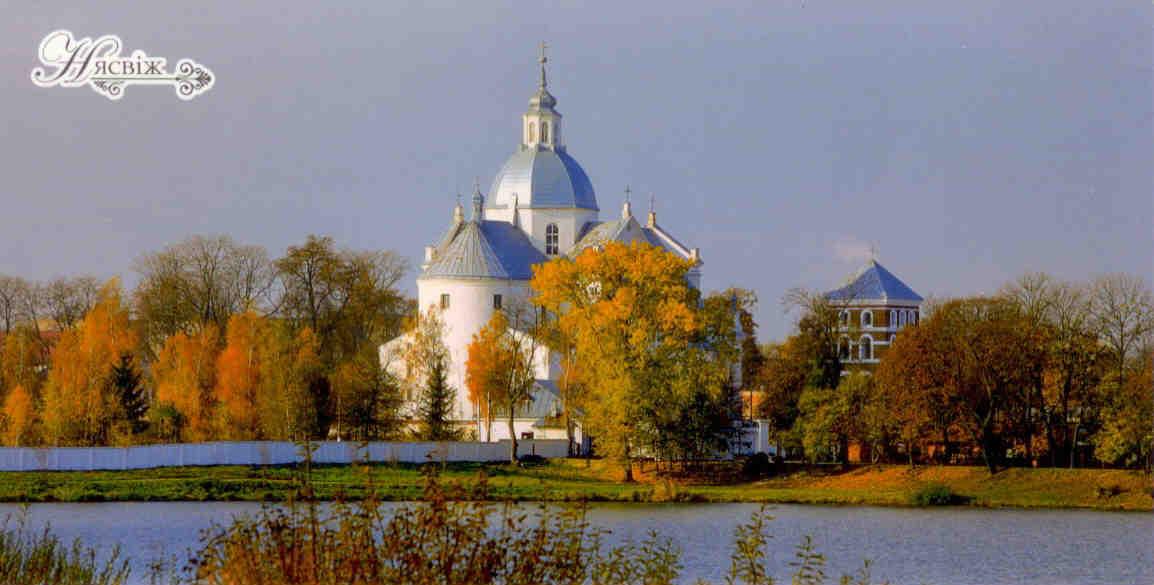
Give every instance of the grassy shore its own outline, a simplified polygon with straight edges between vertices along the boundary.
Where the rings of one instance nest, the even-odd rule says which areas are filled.
[[[448,464],[441,471],[444,481],[469,484],[485,474],[491,499],[527,501],[702,502],[753,502],[902,506],[915,505],[919,493],[930,490],[948,493],[953,503],[981,507],[1073,508],[1152,511],[1151,474],[1133,471],[1082,469],[1010,469],[991,475],[980,467],[924,467],[913,470],[903,466],[873,466],[833,472],[809,470],[771,479],[717,483],[663,479],[642,471],[639,482],[627,485],[617,481],[618,471],[602,461],[564,460],[526,469],[506,465]],[[103,472],[52,472],[0,473],[0,502],[157,501],[281,501],[293,495],[299,487],[300,470],[290,467],[249,467],[228,466]],[[421,498],[424,482],[418,465],[374,465],[369,467],[326,466],[313,469],[312,484],[318,498],[361,498],[371,486],[383,500],[412,500]]]

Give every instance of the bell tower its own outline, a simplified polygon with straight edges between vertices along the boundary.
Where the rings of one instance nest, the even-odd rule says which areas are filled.
[[[547,88],[547,79],[546,64],[548,60],[546,53],[547,46],[543,41],[540,46],[540,55],[538,60],[540,65],[540,77],[538,90],[531,98],[529,102],[530,107],[523,115],[523,132],[522,149],[536,149],[565,150],[561,136],[561,114],[554,109],[557,102],[556,98],[550,94]]]

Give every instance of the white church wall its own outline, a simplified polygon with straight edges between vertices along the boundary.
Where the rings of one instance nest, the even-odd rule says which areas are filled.
[[[423,313],[431,306],[439,307],[443,293],[449,295],[449,307],[442,312],[445,328],[444,342],[450,353],[451,363],[448,374],[449,384],[456,389],[456,407],[454,412],[457,420],[473,420],[476,416],[474,407],[468,399],[468,391],[465,382],[465,366],[468,354],[467,349],[473,337],[491,318],[494,307],[493,295],[502,294],[502,304],[507,307],[517,302],[524,302],[528,295],[528,283],[524,281],[512,281],[481,279],[472,280],[420,279],[418,283],[418,301]]]
[[[549,209],[520,209],[518,213],[521,229],[527,234],[534,245],[540,251],[545,252],[546,234],[547,226],[552,223],[557,225],[559,230],[559,250],[561,254],[567,253],[574,245],[581,230],[587,222],[596,221],[599,215],[596,211],[580,209]]]

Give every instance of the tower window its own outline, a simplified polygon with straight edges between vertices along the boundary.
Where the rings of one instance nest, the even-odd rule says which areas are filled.
[[[530,122],[528,128],[528,142],[531,143],[536,142],[536,126],[534,122]]]
[[[559,253],[559,230],[557,224],[547,224],[545,238],[545,255],[554,256]]]
[[[894,310],[889,310],[889,322],[888,324],[890,329],[895,329],[898,325],[898,311]]]
[[[493,294],[493,308],[496,310],[502,310],[502,294]]]
[[[862,312],[861,317],[861,327],[872,327],[873,323],[872,318],[872,312],[868,310]]]
[[[447,293],[442,293],[440,296],[440,308],[443,310],[450,308],[450,295]]]
[[[541,121],[541,142],[548,143],[549,141],[549,123],[546,121]]]
[[[842,310],[839,316],[840,324],[843,326],[847,326],[849,322],[850,314],[848,310]]]
[[[864,336],[860,338],[859,347],[859,359],[864,361],[865,360],[873,360],[873,355],[872,338],[868,336]]]

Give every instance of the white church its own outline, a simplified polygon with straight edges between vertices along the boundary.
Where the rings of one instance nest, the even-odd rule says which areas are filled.
[[[474,436],[483,442],[508,439],[507,422],[496,421],[490,430],[481,422],[477,406],[469,401],[466,380],[467,349],[474,335],[488,322],[494,311],[527,301],[533,266],[559,256],[574,256],[589,248],[596,248],[608,242],[648,242],[696,263],[689,276],[691,285],[700,288],[701,264],[699,250],[687,247],[658,225],[652,208],[643,223],[633,216],[627,192],[620,216],[603,221],[593,185],[583,168],[566,150],[561,113],[556,110],[557,100],[548,90],[545,65],[547,60],[542,50],[539,85],[522,117],[520,144],[498,172],[487,195],[475,187],[468,218],[459,202],[453,210],[451,226],[435,245],[427,246],[417,283],[419,308],[423,314],[431,307],[439,309],[445,324],[444,341],[452,359],[447,378],[456,391],[455,419],[462,428],[475,429]],[[532,403],[520,414],[514,425],[517,438],[566,439],[566,430],[558,418],[562,410],[556,384],[559,374],[559,361],[543,351],[536,363],[536,381]],[[403,336],[381,347],[381,360],[390,367],[398,367],[398,355],[406,340]]]

